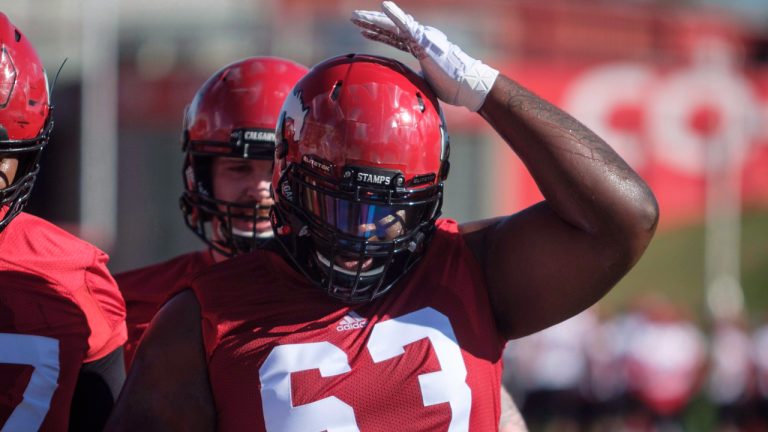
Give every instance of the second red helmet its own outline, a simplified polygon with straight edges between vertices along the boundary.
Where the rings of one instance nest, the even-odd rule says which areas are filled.
[[[212,158],[219,157],[270,160],[274,158],[275,138],[275,128],[283,102],[296,82],[308,71],[304,66],[289,60],[273,57],[251,57],[230,64],[215,73],[202,85],[185,111],[182,141],[185,154],[183,170],[185,190],[181,198],[181,206],[185,221],[191,230],[218,252],[229,256],[250,250],[260,242],[261,236],[256,233],[239,233],[233,230],[233,219],[239,218],[254,219],[265,213],[258,204],[244,205],[219,199],[213,195]],[[218,237],[213,234],[212,229],[220,229]],[[218,224],[210,223],[217,218]]]

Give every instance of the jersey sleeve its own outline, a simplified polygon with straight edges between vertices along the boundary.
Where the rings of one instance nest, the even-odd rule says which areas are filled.
[[[90,362],[102,358],[124,344],[127,338],[126,317],[125,303],[115,281],[107,268],[108,256],[96,248],[91,265],[85,269],[84,283],[86,290],[79,290],[79,302],[85,314],[91,333],[88,339],[88,349],[84,362]]]

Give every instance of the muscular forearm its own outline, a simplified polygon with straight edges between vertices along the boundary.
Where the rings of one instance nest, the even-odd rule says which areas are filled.
[[[501,135],[524,162],[545,196],[546,201],[502,218],[461,225],[464,240],[482,267],[498,328],[506,338],[520,337],[559,322],[589,307],[619,281],[639,258],[653,235],[658,216],[655,199],[646,184],[605,142],[569,115],[536,96],[496,70],[464,52],[436,28],[422,25],[391,2],[383,2],[381,11],[356,11],[351,18],[365,37],[411,52],[419,60],[424,76],[441,101],[479,112]]]
[[[564,220],[581,230],[592,233],[609,234],[611,229],[623,237],[628,230],[641,237],[640,242],[644,247],[656,224],[658,211],[654,197],[648,187],[617,153],[599,137],[571,116],[535,95],[507,77],[500,74],[479,113],[496,129],[523,161],[536,181],[551,208]]]

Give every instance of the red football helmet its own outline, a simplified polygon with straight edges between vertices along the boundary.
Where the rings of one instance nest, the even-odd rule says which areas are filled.
[[[419,259],[441,210],[443,183],[447,176],[449,145],[443,116],[436,97],[423,78],[399,62],[378,56],[350,54],[326,60],[313,68],[295,87],[284,103],[277,129],[277,145],[272,185],[275,202],[271,218],[279,241],[296,267],[330,295],[348,302],[368,301],[388,291]]]
[[[0,206],[5,212],[0,221],[0,230],[4,229],[22,209],[30,196],[39,167],[38,162],[42,150],[47,143],[53,124],[50,112],[48,82],[43,66],[32,44],[17,27],[12,24],[6,15],[0,13],[0,158],[9,157],[18,159],[18,167],[13,182],[4,189],[0,190]]]
[[[202,85],[185,111],[183,137],[183,149],[186,153],[183,170],[185,190],[181,198],[181,206],[185,221],[189,228],[214,249],[227,256],[249,251],[263,241],[265,236],[254,231],[247,233],[239,232],[233,228],[233,220],[239,219],[251,221],[253,226],[266,213],[256,204],[246,205],[218,199],[213,195],[212,162],[214,157],[226,157],[268,160],[274,160],[275,128],[283,101],[293,86],[307,71],[305,67],[288,60],[271,57],[252,57],[235,62],[218,71]],[[213,238],[214,218],[218,219],[219,241]]]

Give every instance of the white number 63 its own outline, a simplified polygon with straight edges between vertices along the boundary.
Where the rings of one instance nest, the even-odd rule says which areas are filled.
[[[321,376],[326,377],[351,372],[346,353],[329,342],[310,343],[279,345],[272,350],[260,369],[261,395],[267,431],[297,431],[359,432],[353,408],[336,397],[329,397],[299,406],[292,406],[290,373],[319,368]],[[452,415],[448,430],[452,432],[467,431],[469,427],[469,419],[471,403],[471,391],[466,382],[467,371],[451,325],[446,316],[432,308],[425,308],[402,316],[377,323],[373,328],[367,346],[375,364],[403,354],[406,345],[425,338],[430,341],[441,367],[440,371],[426,373],[418,376],[424,405],[429,406],[446,402],[450,405]]]

